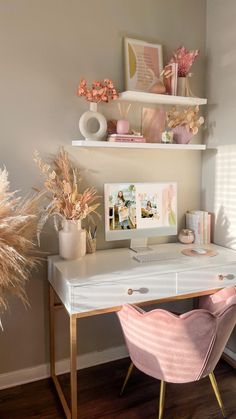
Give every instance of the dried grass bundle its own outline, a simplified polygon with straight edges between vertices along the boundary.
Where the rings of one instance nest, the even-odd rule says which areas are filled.
[[[196,107],[188,107],[187,109],[179,110],[175,107],[174,107],[168,112],[167,113],[167,117],[168,127],[170,128],[174,128],[178,126],[182,126],[184,125],[188,131],[195,135],[197,134],[200,127],[204,122],[204,119],[201,115],[199,118],[199,106],[194,106]]]
[[[0,168],[0,310],[8,309],[7,297],[9,293],[15,295],[21,299],[26,306],[28,302],[25,289],[25,284],[29,277],[30,271],[37,263],[38,259],[35,253],[35,243],[39,210],[39,203],[40,195],[38,194],[28,198],[16,197],[16,192],[10,192],[9,188],[8,173],[5,167],[2,171]]]
[[[56,230],[58,228],[58,218],[62,220],[82,220],[92,213],[97,213],[96,210],[100,204],[96,202],[98,198],[95,188],[91,187],[82,192],[79,191],[80,175],[78,169],[73,167],[69,159],[68,154],[62,147],[53,161],[51,165],[44,163],[40,157],[38,152],[35,152],[34,159],[45,179],[43,191],[50,201],[43,210],[38,225],[38,240],[44,226],[48,219],[52,216],[54,217]]]

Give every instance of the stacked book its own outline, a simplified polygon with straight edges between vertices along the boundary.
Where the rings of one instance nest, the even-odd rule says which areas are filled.
[[[130,134],[123,135],[121,134],[112,134],[108,136],[107,141],[112,142],[124,142],[145,143],[146,141],[146,139],[142,136],[144,135]]]
[[[195,211],[188,211],[186,214],[186,228],[190,229],[194,232],[195,238],[194,243],[202,245],[203,244],[209,244],[211,241],[211,214],[206,211],[203,211],[197,210]]]

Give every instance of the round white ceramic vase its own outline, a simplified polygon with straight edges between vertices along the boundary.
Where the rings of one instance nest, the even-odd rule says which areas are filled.
[[[63,224],[63,228],[59,232],[59,253],[62,258],[68,260],[78,259],[83,257],[86,253],[86,231],[81,228],[81,220],[64,220]]]
[[[97,103],[93,102],[90,102],[90,110],[85,112],[81,117],[79,121],[79,128],[81,133],[87,141],[88,140],[102,140],[104,137],[107,131],[107,122],[105,117],[101,113],[97,112]],[[94,132],[90,127],[92,120],[96,120],[97,125],[98,127],[97,131]]]

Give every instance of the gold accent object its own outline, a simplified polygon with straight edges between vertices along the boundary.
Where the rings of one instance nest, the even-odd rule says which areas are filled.
[[[135,289],[129,288],[127,292],[129,296],[130,295],[131,295],[135,292],[142,293],[140,294],[145,293],[149,290],[145,288]]]
[[[70,369],[71,399],[71,408],[69,407],[67,402],[55,371],[55,311],[58,307],[58,304],[55,303],[55,292],[52,286],[50,284],[49,303],[49,307],[50,311],[49,315],[50,319],[50,367],[51,377],[53,381],[59,398],[63,407],[66,419],[77,419],[77,353],[77,318],[76,314],[69,315],[70,321]]]
[[[214,374],[213,372],[209,374],[209,376],[211,383],[212,386],[217,400],[222,412],[223,417],[226,418],[226,416],[223,404],[220,393],[216,379]]]
[[[92,239],[88,237],[88,233],[87,235],[86,240],[86,252],[90,254],[95,253],[96,251],[96,238]]]
[[[131,363],[128,370],[127,374],[125,378],[125,380],[123,384],[122,388],[120,392],[120,396],[122,396],[123,393],[127,383],[132,372],[134,365],[132,361]]]
[[[222,275],[224,274],[219,274],[218,277],[219,280],[225,280],[223,279],[231,280],[235,279],[235,276],[232,274]]]
[[[158,419],[162,419],[163,417],[164,410],[165,394],[166,385],[165,381],[161,381],[160,385],[160,389],[159,404],[159,412]]]

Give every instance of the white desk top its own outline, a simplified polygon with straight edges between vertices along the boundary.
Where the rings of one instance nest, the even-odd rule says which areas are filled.
[[[195,247],[192,245],[188,246],[178,243],[162,245],[150,246],[160,253],[173,255],[173,259],[145,263],[141,264],[133,259],[134,252],[126,248],[97,251],[96,253],[87,255],[82,260],[66,261],[57,256],[49,256],[49,272],[48,279],[59,296],[69,313],[76,313],[80,316],[91,315],[96,312],[116,311],[124,302],[139,303],[155,300],[170,300],[182,296],[193,294],[199,295],[208,291],[230,285],[236,284],[236,251],[213,245],[203,247],[212,248],[218,252],[218,256],[210,257],[204,256],[192,257],[184,256],[180,250]],[[225,278],[222,282],[218,278],[218,274],[234,274],[233,280]],[[134,289],[146,289],[146,292],[136,292],[132,295],[128,295],[126,290],[130,287]]]

